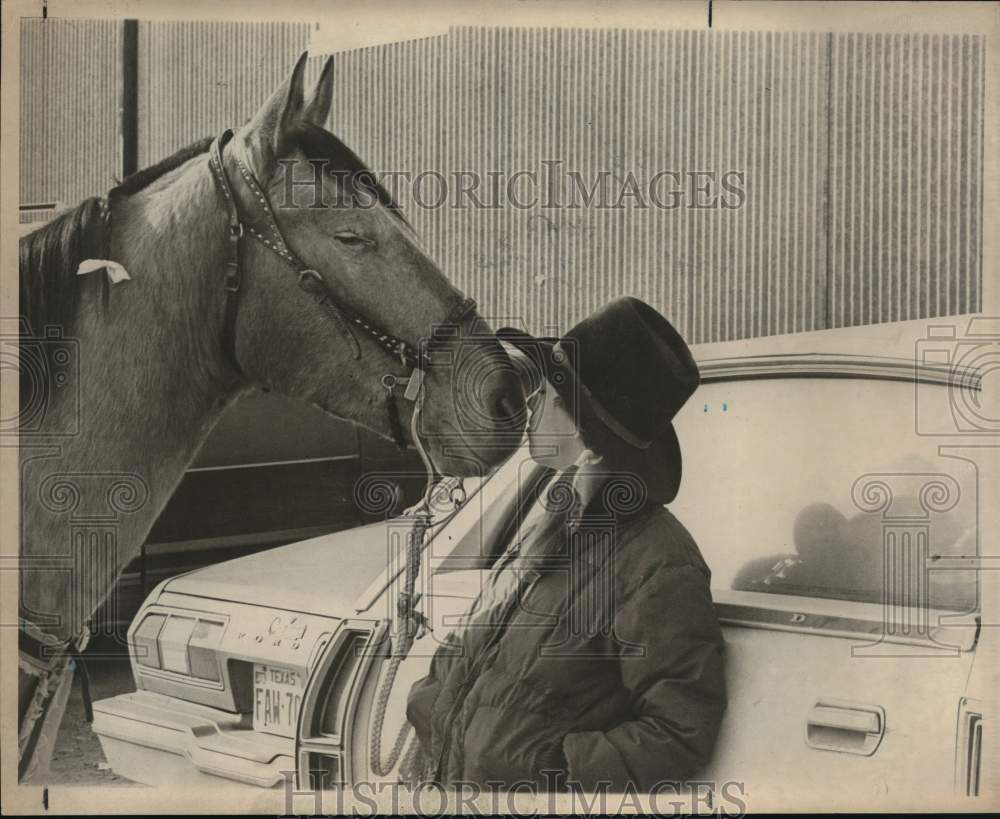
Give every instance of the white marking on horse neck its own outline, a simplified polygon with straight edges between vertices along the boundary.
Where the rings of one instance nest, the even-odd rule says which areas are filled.
[[[191,461],[227,406],[245,390],[226,363],[220,342],[224,296],[222,281],[226,219],[217,199],[204,154],[113,207],[111,253],[133,276],[126,286],[112,288],[105,310],[98,276],[82,283],[79,319],[65,334],[79,339],[79,379],[69,386],[79,392],[79,433],[71,437],[55,437],[74,427],[72,401],[56,400],[46,415],[45,431],[56,434],[36,440],[42,447],[22,446],[22,562],[30,570],[36,558],[58,558],[56,565],[72,568],[67,571],[22,571],[22,602],[36,615],[56,615],[61,624],[45,629],[67,637],[101,601],[124,566],[133,559]],[[74,562],[72,551],[85,541],[106,542],[117,541],[114,567],[104,567],[90,556]],[[122,481],[140,495],[148,489],[148,498],[136,510],[109,492],[115,481]],[[78,491],[78,500],[68,505],[51,495],[60,475]]]

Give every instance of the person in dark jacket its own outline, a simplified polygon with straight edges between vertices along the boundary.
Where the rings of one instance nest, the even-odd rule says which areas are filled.
[[[527,432],[533,458],[557,470],[506,550],[495,562],[472,609],[435,654],[429,672],[410,692],[407,713],[427,758],[430,778],[446,786],[469,782],[495,788],[523,787],[526,782],[545,790],[566,788],[650,791],[660,783],[689,778],[710,759],[725,707],[724,644],[709,589],[710,571],[688,531],[664,506],[676,496],[681,478],[681,452],[671,420],[700,383],[698,369],[684,340],[661,314],[635,298],[614,301],[576,326],[562,340],[538,339],[507,329],[500,336],[526,353],[541,373]]]

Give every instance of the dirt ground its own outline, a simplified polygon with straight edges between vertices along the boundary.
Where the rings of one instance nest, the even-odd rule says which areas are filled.
[[[80,673],[76,673],[66,711],[57,739],[52,762],[50,783],[59,785],[116,786],[136,785],[111,771],[103,754],[99,740],[85,719]],[[135,690],[127,656],[110,641],[90,646],[86,653],[91,682],[91,693],[93,701]],[[89,655],[116,652],[113,658],[93,657]]]

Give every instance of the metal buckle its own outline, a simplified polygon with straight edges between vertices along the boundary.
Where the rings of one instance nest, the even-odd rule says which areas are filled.
[[[241,284],[241,275],[237,261],[230,260],[226,262],[227,266],[232,270],[227,274],[224,280],[224,290],[230,293],[235,293],[239,291]]]
[[[407,400],[412,401],[416,400],[422,385],[425,375],[424,370],[418,367],[413,369],[407,382],[404,397]]]

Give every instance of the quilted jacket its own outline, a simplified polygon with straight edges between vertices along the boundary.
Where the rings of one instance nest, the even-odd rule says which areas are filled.
[[[681,780],[692,775],[710,759],[726,704],[723,639],[709,590],[710,572],[690,534],[666,508],[651,504],[626,520],[600,522],[553,534],[547,560],[502,570],[518,573],[517,591],[500,604],[474,612],[464,629],[454,632],[437,651],[428,674],[410,692],[407,712],[430,763],[435,780],[447,786],[466,781],[501,788],[531,781],[543,790],[578,782],[575,787],[650,790],[659,782]]]

